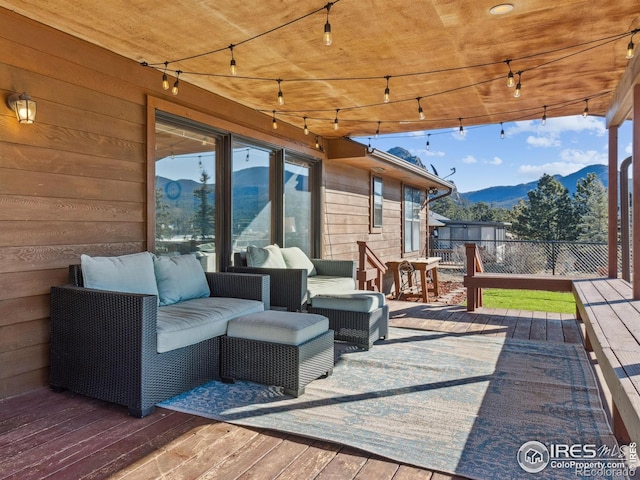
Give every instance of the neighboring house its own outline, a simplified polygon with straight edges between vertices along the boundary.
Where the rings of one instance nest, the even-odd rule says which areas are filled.
[[[431,256],[437,256],[442,257],[444,262],[459,262],[459,257],[464,255],[464,242],[477,243],[480,247],[499,261],[503,257],[505,248],[505,241],[508,235],[507,228],[510,224],[505,222],[489,222],[473,221],[451,220],[434,213],[434,221],[440,224],[431,231],[432,243]],[[456,252],[455,258],[451,257]]]
[[[26,90],[38,104],[37,117],[33,125],[21,125],[7,108],[0,115],[3,135],[0,144],[1,209],[0,340],[0,400],[48,384],[49,345],[49,287],[67,283],[68,265],[79,262],[80,254],[115,255],[149,250],[161,252],[198,251],[206,268],[223,270],[230,264],[234,250],[250,244],[278,243],[284,246],[297,245],[314,257],[358,260],[358,240],[365,241],[383,259],[423,256],[427,248],[427,192],[446,194],[453,186],[420,168],[391,155],[342,138],[328,140],[305,135],[302,129],[284,123],[275,131],[268,116],[184,82],[177,97],[162,89],[157,72],[89,43],[0,8],[0,27],[3,43],[1,86],[4,96]],[[182,202],[191,203],[189,213],[175,215]],[[191,178],[191,191],[180,180]]]

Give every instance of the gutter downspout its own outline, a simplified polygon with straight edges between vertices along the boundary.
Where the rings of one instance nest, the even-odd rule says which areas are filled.
[[[429,257],[430,246],[429,241],[429,230],[428,226],[429,210],[429,203],[434,201],[448,196],[453,193],[453,188],[449,188],[448,191],[434,197],[430,198],[428,194],[427,195],[426,206],[427,204],[427,224],[425,244],[425,253],[424,257],[427,258]]]
[[[620,180],[620,213],[621,257],[621,270],[622,278],[628,282],[631,282],[630,267],[630,229],[629,206],[629,168],[632,162],[632,156],[629,156],[621,163],[619,176]]]

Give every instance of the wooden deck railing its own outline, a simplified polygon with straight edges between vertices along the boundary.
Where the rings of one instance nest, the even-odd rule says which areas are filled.
[[[526,274],[485,273],[479,251],[475,243],[465,243],[466,255],[467,273],[464,278],[463,284],[467,289],[467,311],[473,311],[477,308],[482,306],[482,288],[493,288],[571,292],[574,277]]]
[[[357,273],[358,288],[362,290],[367,290],[382,291],[382,283],[383,275],[387,270],[386,266],[364,241],[358,241],[359,253],[359,261]]]

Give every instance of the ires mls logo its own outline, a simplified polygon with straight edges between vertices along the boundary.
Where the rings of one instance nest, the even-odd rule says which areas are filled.
[[[549,462],[550,458],[550,453],[546,446],[540,442],[536,441],[528,441],[521,446],[517,454],[517,460],[521,468],[528,473],[538,473],[545,469]]]

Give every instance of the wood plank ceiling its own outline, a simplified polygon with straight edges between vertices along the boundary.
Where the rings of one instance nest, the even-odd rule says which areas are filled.
[[[333,37],[332,46],[323,45],[323,30],[327,17],[326,2],[273,1],[153,0],[126,1],[56,0],[35,3],[30,0],[0,0],[1,6],[140,62],[157,65],[160,84],[165,60],[171,85],[178,69],[181,82],[189,82],[272,116],[274,109],[277,120],[302,127],[305,116],[310,132],[328,137],[345,136],[372,136],[378,128],[383,133],[432,130],[541,118],[546,104],[548,117],[581,114],[588,102],[589,114],[604,116],[614,89],[628,62],[624,55],[631,36],[624,34],[640,27],[640,6],[637,0],[510,0],[514,10],[501,16],[489,13],[498,0],[334,0],[328,15]],[[521,97],[514,98],[514,88],[506,88],[507,58],[513,72],[521,71]],[[238,69],[237,77],[230,76],[231,44]],[[277,103],[278,79],[285,98],[284,106]],[[382,101],[388,76],[390,103]],[[418,119],[418,97],[426,119]],[[337,114],[340,129],[333,129]],[[634,37],[634,43],[640,43],[640,33]]]

